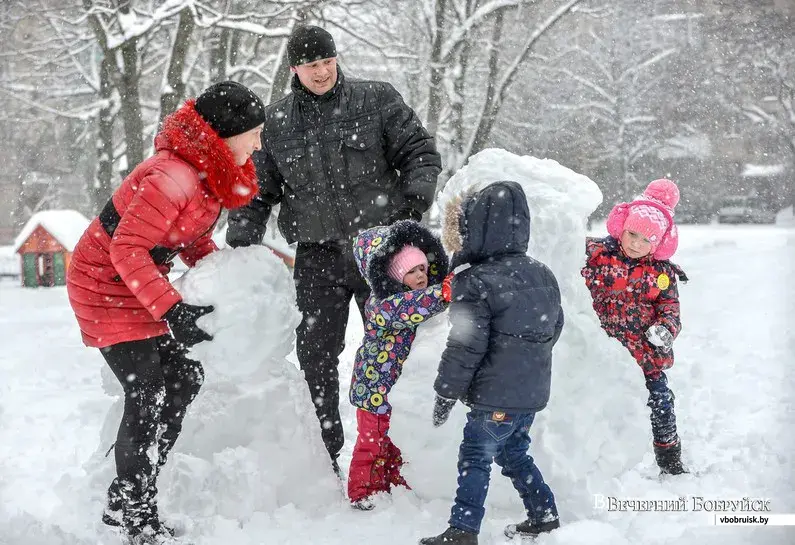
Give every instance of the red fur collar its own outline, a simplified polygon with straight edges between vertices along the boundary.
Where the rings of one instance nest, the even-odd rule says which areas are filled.
[[[232,152],[227,145],[197,112],[194,106],[196,100],[190,99],[180,108],[165,118],[162,129],[155,139],[155,147],[156,151],[167,150],[174,152],[199,171],[199,176],[218,199],[223,207],[230,209],[246,205],[256,196],[258,189],[255,167],[251,158],[241,167],[236,165]]]

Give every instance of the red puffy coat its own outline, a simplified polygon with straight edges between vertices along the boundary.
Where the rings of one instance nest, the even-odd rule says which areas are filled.
[[[161,316],[182,298],[166,277],[169,266],[158,266],[149,252],[156,247],[172,250],[190,267],[217,248],[210,237],[222,207],[233,208],[245,205],[255,196],[258,189],[254,165],[250,158],[242,168],[236,165],[231,150],[194,109],[194,100],[190,100],[177,111],[165,119],[163,129],[155,139],[156,153],[133,170],[113,194],[112,201],[120,219],[111,239],[98,217],[94,219],[76,246],[67,275],[68,296],[87,346],[100,347],[162,335],[169,331]]]
[[[675,338],[681,330],[680,307],[678,297],[677,276],[686,281],[686,277],[679,267],[667,261],[655,259],[649,256],[636,260],[624,255],[617,241],[612,236],[601,239],[589,239],[586,245],[587,262],[581,273],[593,298],[593,307],[599,317],[602,327],[608,335],[617,339],[628,349],[646,375],[657,376],[659,372],[672,366],[674,362],[673,351],[665,352],[651,344],[644,334],[654,324],[664,325]]]

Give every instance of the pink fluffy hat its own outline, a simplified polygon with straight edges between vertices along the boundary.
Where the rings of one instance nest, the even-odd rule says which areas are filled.
[[[680,199],[680,193],[675,183],[666,179],[657,179],[648,185],[641,196],[628,203],[620,203],[613,208],[608,216],[607,223],[608,234],[619,240],[625,230],[630,230],[641,234],[651,242],[652,247],[651,251],[653,258],[660,260],[666,260],[673,256],[678,246],[678,233],[674,220],[674,210]]]

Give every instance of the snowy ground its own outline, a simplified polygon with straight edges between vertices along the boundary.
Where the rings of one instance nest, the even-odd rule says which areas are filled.
[[[692,279],[680,288],[684,330],[676,345],[678,363],[670,373],[686,461],[697,473],[660,481],[653,466],[642,376],[630,359],[603,337],[578,339],[592,316],[570,315],[556,362],[551,405],[533,427],[531,451],[557,496],[563,528],[537,540],[538,545],[709,544],[795,544],[795,527],[715,527],[711,514],[692,512],[693,499],[726,500],[746,497],[768,499],[772,513],[795,513],[795,466],[793,460],[795,417],[795,281],[795,229],[769,226],[683,226],[677,261]],[[423,328],[392,399],[395,409],[393,438],[408,457],[407,476],[414,489],[379,500],[377,509],[369,514],[351,510],[328,473],[322,447],[306,414],[310,409],[287,348],[263,358],[259,369],[236,369],[233,360],[206,366],[208,381],[187,418],[185,431],[161,483],[161,513],[185,529],[187,542],[203,545],[295,544],[338,545],[367,541],[405,545],[444,530],[455,485],[455,457],[465,410],[458,406],[447,424],[436,431],[430,424],[430,383],[447,328],[444,316]],[[0,531],[0,545],[115,544],[120,539],[98,523],[104,489],[112,473],[111,459],[102,457],[112,441],[120,403],[97,350],[83,347],[63,288],[24,290],[14,282],[0,281]],[[505,479],[495,469],[480,544],[510,543],[501,536],[504,525],[523,519],[520,502]],[[346,427],[345,463],[355,439],[354,411],[346,402],[346,385],[362,325],[352,312],[340,371],[343,384],[341,408]],[[686,499],[688,511],[679,513],[610,512],[595,506],[600,496],[624,499]],[[561,279],[564,292],[578,281],[574,275]]]

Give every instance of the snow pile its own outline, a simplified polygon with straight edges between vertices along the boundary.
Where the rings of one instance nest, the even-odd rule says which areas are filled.
[[[218,526],[218,518],[245,521],[258,512],[271,513],[286,506],[312,511],[342,499],[337,481],[330,470],[330,462],[321,439],[314,410],[301,372],[286,359],[294,346],[294,330],[301,318],[295,304],[295,289],[285,264],[266,248],[257,246],[214,252],[174,283],[188,304],[213,304],[216,310],[198,321],[215,339],[195,346],[191,354],[204,363],[205,377],[203,388],[189,409],[182,434],[159,481],[161,511],[166,515],[178,513],[177,523],[204,534],[209,528],[191,528],[205,519],[210,526]],[[113,456],[104,459],[104,452],[113,443],[123,407],[122,390],[108,370],[103,367],[104,387],[109,394],[119,396],[106,416],[97,453],[85,467],[91,481],[85,494],[98,503],[113,475]],[[62,482],[62,496],[73,496],[72,483]],[[303,486],[311,483],[311,494]]]
[[[453,197],[472,187],[476,189],[494,181],[511,180],[521,184],[528,198],[532,224],[529,254],[548,265],[556,275],[562,291],[566,323],[563,334],[554,352],[551,404],[538,416],[531,432],[531,452],[556,494],[568,499],[562,507],[590,513],[591,507],[583,490],[599,490],[603,481],[638,463],[650,449],[650,434],[642,373],[627,352],[601,330],[579,270],[583,266],[587,216],[601,203],[601,193],[593,182],[553,161],[515,155],[503,150],[486,150],[470,158],[469,163],[451,178],[439,197],[440,210]],[[409,482],[420,496],[432,498],[449,498],[455,490],[457,451],[467,410],[459,403],[447,425],[435,430],[430,423],[433,399],[432,385],[448,329],[445,316],[421,327],[400,381],[390,396],[394,407],[392,436],[409,461],[419,460],[405,469]],[[517,509],[520,504],[507,478],[494,478],[488,503]],[[582,500],[572,506],[574,496]]]

